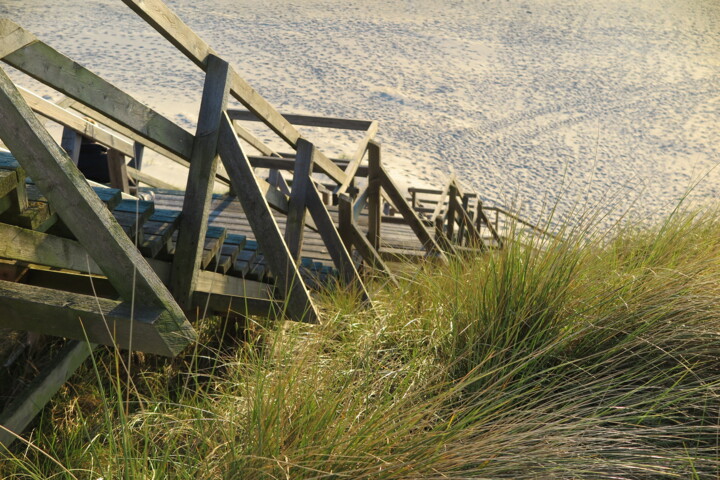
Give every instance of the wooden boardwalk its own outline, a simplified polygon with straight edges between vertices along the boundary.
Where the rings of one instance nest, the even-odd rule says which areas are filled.
[[[0,348],[0,357],[8,372],[29,358],[38,334],[63,339],[32,381],[0,387],[0,443],[10,444],[39,411],[98,344],[172,357],[196,340],[195,326],[207,316],[265,315],[312,323],[320,321],[312,290],[336,284],[355,289],[362,299],[369,300],[363,276],[369,271],[396,282],[387,260],[428,259],[440,262],[469,249],[475,252],[504,246],[497,218],[491,222],[476,193],[466,192],[454,177],[441,189],[400,191],[381,161],[381,146],[374,139],[379,126],[377,121],[280,114],[160,0],[122,0],[206,73],[197,131],[193,135],[57,51],[12,21],[0,18],[0,60],[66,96],[58,105],[14,84],[0,67],[0,139],[8,150],[0,150],[0,326],[7,341]],[[304,125],[364,132],[350,159],[330,159],[295,128]],[[181,192],[142,171],[143,154],[148,149],[189,169],[188,183]],[[90,185],[77,167],[88,146],[103,152],[110,185]],[[246,122],[261,122],[289,146],[290,154],[275,151],[250,132]],[[56,142],[44,127],[47,120],[64,126],[61,142]],[[216,182],[227,185],[233,194],[212,194]],[[231,97],[239,101],[247,110],[227,108]]]

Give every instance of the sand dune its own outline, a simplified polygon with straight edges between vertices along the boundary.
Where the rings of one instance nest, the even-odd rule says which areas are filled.
[[[720,4],[713,0],[663,1],[524,0],[449,1],[309,0],[290,2],[275,0],[212,0],[197,2],[181,0],[168,2],[184,20],[239,69],[244,77],[282,111],[374,119],[381,121],[380,137],[390,169],[410,182],[437,185],[452,170],[489,200],[507,204],[518,198],[527,214],[536,215],[547,205],[557,202],[559,215],[567,216],[577,204],[598,204],[617,213],[633,203],[639,216],[667,212],[695,180],[705,176],[690,195],[696,202],[719,198],[720,173],[712,168],[720,161]],[[18,22],[52,45],[193,131],[202,87],[201,72],[117,0],[44,2],[21,0],[0,0],[0,13]],[[351,153],[353,136],[308,129],[303,132],[333,153]]]

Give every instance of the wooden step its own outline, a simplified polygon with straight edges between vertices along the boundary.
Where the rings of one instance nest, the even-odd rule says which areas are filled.
[[[139,247],[142,254],[146,257],[155,258],[160,253],[170,240],[177,229],[179,222],[180,212],[169,210],[156,210],[150,218],[143,225],[143,240]]]
[[[208,270],[214,271],[225,274],[231,269],[236,260],[239,253],[245,244],[246,240],[245,236],[234,234],[228,234],[223,244],[219,253],[208,266]]]

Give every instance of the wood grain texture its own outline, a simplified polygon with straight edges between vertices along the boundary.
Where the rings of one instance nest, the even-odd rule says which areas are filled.
[[[223,114],[218,142],[218,150],[224,165],[231,179],[233,188],[237,194],[255,236],[276,279],[276,285],[284,294],[287,303],[289,316],[296,320],[315,324],[319,321],[317,311],[308,291],[280,231],[259,183],[234,131],[232,123],[227,114]]]
[[[303,236],[307,209],[306,204],[308,191],[312,186],[311,174],[314,161],[314,146],[302,138],[298,142],[297,157],[295,161],[295,165],[292,188],[290,196],[289,207],[285,231],[285,240],[292,257],[296,263],[299,262],[302,250]]]
[[[12,53],[17,50],[37,41],[37,38],[33,35],[25,30],[14,22],[6,18],[0,18],[0,59]]]
[[[82,66],[63,55],[42,42],[36,41],[4,57],[4,61],[41,82],[104,114],[143,137],[154,141],[183,158],[188,159],[191,153],[193,136],[172,122]]]
[[[229,89],[229,77],[230,67],[228,63],[212,54],[207,59],[206,75],[195,138],[191,156],[190,167],[182,210],[181,220],[173,265],[173,272],[171,280],[171,290],[181,306],[187,309],[190,305],[203,255],[203,243],[206,232],[217,164],[217,141],[221,116],[227,105]]]
[[[147,263],[67,155],[54,141],[35,116],[5,73],[0,69],[0,137],[49,201],[65,224],[85,248],[124,299],[136,298],[138,304],[159,307],[170,313],[162,320],[167,323],[162,326],[166,338],[168,351],[177,353],[196,338],[194,331],[170,293]]]
[[[94,124],[79,116],[21,87],[19,89],[23,97],[28,104],[35,112],[64,126],[111,149],[116,150],[129,157],[135,157],[135,152],[132,144],[122,139],[113,133],[99,126]]]
[[[335,129],[358,130],[365,131],[371,127],[372,121],[364,120],[339,118],[318,116],[305,115],[282,113],[283,117],[288,120],[291,124],[299,126],[309,126]],[[231,119],[238,121],[261,121],[253,112],[245,110],[229,109],[228,114]]]

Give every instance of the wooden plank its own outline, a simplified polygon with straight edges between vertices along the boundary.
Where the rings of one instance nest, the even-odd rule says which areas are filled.
[[[295,262],[299,262],[301,255],[306,213],[306,203],[309,189],[312,187],[311,175],[313,163],[314,146],[310,143],[303,139],[299,139],[297,149],[298,154],[295,163],[292,188],[291,192],[285,232],[285,241],[292,256]]]
[[[14,171],[6,170],[0,170],[0,198],[7,196],[11,192],[17,187],[18,183],[17,175]]]
[[[23,97],[30,107],[36,112],[64,126],[81,135],[94,140],[99,143],[111,149],[116,150],[129,157],[134,157],[135,153],[134,148],[132,144],[122,139],[113,133],[100,127],[73,113],[21,87],[19,89]]]
[[[7,18],[0,18],[0,59],[38,40],[35,36]]]
[[[165,351],[169,354],[177,354],[189,343],[195,340],[196,334],[172,296],[132,243],[122,232],[121,228],[64,151],[55,142],[38,120],[5,73],[0,68],[0,138],[10,149],[56,210],[65,224],[97,263],[121,296],[126,299],[135,298],[138,305],[148,305],[162,308],[167,313],[156,328],[162,331]]]
[[[371,127],[372,121],[365,120],[351,119],[317,116],[281,113],[283,117],[288,120],[291,124],[299,126],[306,126],[336,129],[355,130],[365,131]],[[228,114],[231,119],[235,121],[261,121],[253,112],[245,110],[229,109]]]
[[[0,428],[0,444],[8,447],[23,431],[86,359],[95,348],[95,345],[82,341],[71,340],[67,342],[55,356],[50,364],[36,376],[27,388],[9,404],[5,408],[0,416],[0,425],[5,428]]]
[[[276,285],[285,295],[290,317],[296,320],[312,323],[318,323],[318,313],[275,220],[250,164],[233,129],[231,120],[224,114],[221,122],[220,135],[218,141],[218,151],[231,179],[233,188],[236,191],[256,239],[260,242],[276,281]]]
[[[183,158],[190,158],[193,136],[172,122],[82,66],[66,57],[42,42],[36,41],[4,57],[4,61],[41,82],[104,114],[143,137],[154,141]]]
[[[165,189],[177,190],[179,187],[165,182],[159,179],[137,169],[129,166],[127,166],[126,169],[128,176],[138,182],[141,182],[151,187]]]
[[[129,195],[129,186],[127,168],[125,161],[125,156],[120,152],[111,148],[107,153],[107,158],[108,170],[111,188],[116,188]]]
[[[354,154],[350,157],[350,161],[344,171],[346,178],[335,191],[336,196],[337,195],[345,193],[351,184],[356,174],[356,172],[368,148],[368,144],[374,139],[378,129],[378,122],[373,121],[369,127],[364,137],[360,142]]]
[[[217,141],[221,116],[227,104],[230,82],[229,75],[230,67],[228,63],[213,55],[209,55],[207,62],[207,69],[197,127],[182,211],[181,220],[173,265],[173,272],[171,282],[171,290],[181,306],[188,308],[192,301],[192,293],[195,288],[199,271],[203,262],[203,241],[206,235],[209,212],[217,166]]]
[[[136,133],[132,130],[124,126],[110,117],[70,98],[66,98],[66,101],[62,102],[69,109],[71,108],[81,114],[91,119],[124,136],[138,144],[146,146],[154,151],[175,162],[186,167],[190,167],[188,159],[174,153],[151,139],[146,138]]]

